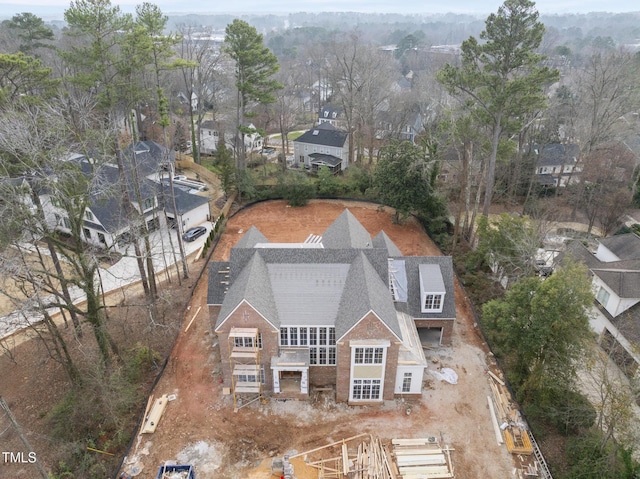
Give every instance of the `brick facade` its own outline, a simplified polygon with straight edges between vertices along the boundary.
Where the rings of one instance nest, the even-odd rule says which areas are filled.
[[[391,344],[387,349],[383,394],[383,400],[390,400],[394,398],[394,388],[400,341],[380,320],[376,315],[370,312],[350,331],[338,341],[337,352],[336,401],[345,402],[349,400],[351,380],[350,376],[351,370],[351,340],[389,340]]]
[[[449,320],[420,319],[419,319],[414,319],[415,324],[418,329],[423,328],[442,328],[441,345],[446,346],[450,346],[452,337],[454,320],[453,319]]]
[[[273,380],[271,368],[271,357],[278,354],[278,330],[273,328],[258,312],[245,302],[242,302],[239,307],[235,310],[216,332],[218,337],[224,382],[224,386],[231,387],[231,379],[229,341],[229,333],[232,327],[245,328],[257,328],[261,334],[262,338],[262,348],[260,351],[260,365],[264,368],[265,377],[264,392],[271,392],[273,389]],[[214,325],[216,322],[219,309],[220,308],[212,308],[212,319]],[[213,309],[218,309],[214,315]]]

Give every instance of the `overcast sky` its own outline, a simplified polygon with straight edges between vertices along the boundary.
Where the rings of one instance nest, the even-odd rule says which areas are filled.
[[[421,14],[436,13],[473,13],[484,14],[496,11],[502,0],[405,0],[401,1],[381,0],[268,0],[198,1],[158,0],[150,2],[159,6],[165,14],[174,13],[284,13],[297,12],[346,11],[380,13],[417,13]],[[566,13],[609,12],[614,13],[640,11],[638,0],[540,0],[535,3],[541,14]],[[70,0],[11,0],[7,2],[0,0],[0,15],[9,16],[23,12],[30,12],[43,17],[54,15],[59,17],[70,4]],[[121,6],[123,10],[129,11],[144,0],[112,0],[112,4]]]

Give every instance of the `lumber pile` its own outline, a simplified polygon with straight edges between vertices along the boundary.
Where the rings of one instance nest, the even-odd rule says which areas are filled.
[[[533,454],[533,447],[528,435],[528,431],[518,409],[510,400],[511,396],[504,382],[495,374],[488,370],[489,384],[493,395],[492,402],[489,403],[494,429],[497,428],[502,431],[503,438],[509,452],[515,454],[529,455]]]
[[[399,476],[404,479],[445,479],[454,477],[452,464],[450,454],[451,449],[447,448],[442,449],[436,437],[427,437],[429,438],[409,439],[393,439],[392,444],[393,450],[392,454],[395,458],[398,469]]]
[[[453,450],[447,447],[443,449],[435,437],[411,439],[392,439],[390,448],[382,444],[380,439],[369,433],[355,436],[288,457],[290,459],[303,456],[307,465],[318,469],[318,479],[442,479],[455,478],[450,453]]]
[[[318,479],[398,479],[398,475],[394,470],[392,461],[388,452],[377,437],[369,434],[361,434],[292,456],[288,459],[303,456],[307,465],[318,469]]]

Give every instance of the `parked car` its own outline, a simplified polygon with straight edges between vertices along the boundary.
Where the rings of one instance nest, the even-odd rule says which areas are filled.
[[[207,232],[207,229],[203,226],[199,226],[188,229],[182,236],[184,240],[189,242],[193,241]]]

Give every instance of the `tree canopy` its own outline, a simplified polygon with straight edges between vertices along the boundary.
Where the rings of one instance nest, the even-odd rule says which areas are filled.
[[[492,132],[492,150],[486,166],[483,214],[488,215],[494,189],[496,160],[500,138],[504,132],[518,132],[526,115],[547,105],[543,87],[559,79],[559,72],[542,65],[545,56],[535,52],[542,42],[545,27],[538,19],[539,15],[533,2],[529,0],[506,0],[497,12],[487,17],[485,30],[480,34],[481,43],[473,36],[462,43],[461,66],[446,65],[439,73],[438,80],[454,94],[464,99],[468,106]]]
[[[237,148],[239,168],[244,168],[244,135],[251,132],[246,130],[245,119],[253,115],[249,108],[252,101],[261,104],[275,103],[276,99],[274,93],[282,85],[272,76],[280,69],[277,58],[263,43],[263,37],[255,28],[243,20],[235,19],[226,29],[225,43],[224,50],[236,63],[237,113],[238,143]]]
[[[528,277],[514,283],[503,299],[493,300],[485,304],[482,310],[483,324],[492,331],[497,347],[503,353],[508,364],[512,383],[523,394],[538,389],[542,383],[549,389],[554,384],[567,388],[574,378],[575,361],[582,354],[585,340],[590,337],[589,310],[593,302],[593,294],[586,266],[568,259],[545,281],[537,277]]]
[[[415,213],[433,224],[435,230],[439,230],[440,223],[446,215],[446,209],[443,201],[435,192],[435,180],[438,170],[436,162],[431,159],[424,149],[407,141],[402,142],[396,141],[385,147],[381,151],[381,157],[374,172],[372,185],[378,199],[383,203],[396,209],[396,221],[400,221]]]

